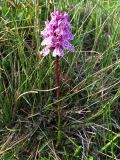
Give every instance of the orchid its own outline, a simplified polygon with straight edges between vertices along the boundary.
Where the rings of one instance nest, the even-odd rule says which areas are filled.
[[[58,134],[57,139],[59,145],[61,142],[61,133],[62,135],[61,128],[61,109],[59,101],[60,97],[60,82],[59,65],[59,57],[63,57],[64,55],[64,51],[67,50],[71,52],[74,52],[74,46],[70,43],[73,39],[74,37],[72,33],[71,32],[72,26],[68,20],[68,14],[65,12],[63,15],[61,11],[51,12],[51,20],[49,21],[50,20],[45,21],[45,28],[42,32],[41,30],[41,35],[43,36],[43,40],[41,44],[43,46],[45,46],[41,52],[40,52],[43,56],[47,56],[50,53],[52,53],[53,56],[56,57],[56,87],[57,85],[56,93],[57,103],[56,101],[57,106],[58,118]]]
[[[43,40],[41,44],[43,46],[45,46],[41,52],[40,53],[44,56],[45,56],[52,52],[52,54],[55,58],[56,56],[63,57],[64,55],[64,50],[67,50],[71,52],[74,52],[74,48],[70,42],[74,37],[72,33],[71,32],[72,26],[68,20],[68,14],[66,13],[62,14],[62,12],[58,11],[51,13],[51,20],[49,21],[50,20],[45,21],[45,28],[42,32],[41,30],[41,35],[43,36]]]

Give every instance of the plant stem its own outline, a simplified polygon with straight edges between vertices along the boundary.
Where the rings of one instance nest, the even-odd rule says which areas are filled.
[[[58,100],[59,100],[60,94],[60,86],[59,73],[59,58],[60,57],[56,56],[56,79],[57,87],[58,87],[56,91],[57,99]]]
[[[56,56],[56,82],[58,89],[57,87],[56,93],[57,99],[58,103],[57,101],[57,106],[58,120],[58,131],[57,140],[58,146],[60,144],[61,140],[61,116],[60,105],[59,101],[60,95],[60,83],[59,70],[59,56]]]

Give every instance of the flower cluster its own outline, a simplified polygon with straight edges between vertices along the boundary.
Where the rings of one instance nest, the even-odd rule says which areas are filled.
[[[73,40],[74,36],[72,34],[70,30],[71,30],[72,26],[68,20],[68,14],[66,13],[62,14],[60,11],[56,11],[51,13],[51,21],[47,20],[46,22],[45,20],[45,28],[41,33],[42,37],[43,35],[43,40],[41,44],[42,46],[46,46],[45,47],[41,52],[41,53],[44,56],[48,55],[51,51],[52,52],[54,57],[56,56],[60,56],[63,57],[64,55],[64,50],[68,50],[72,52],[74,52],[74,48],[71,44],[70,41]]]

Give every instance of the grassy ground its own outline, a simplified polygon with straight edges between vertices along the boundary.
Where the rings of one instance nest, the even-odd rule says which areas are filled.
[[[18,4],[14,4],[12,0],[9,1],[1,0],[0,5],[0,81],[0,159],[3,160],[86,160],[120,160],[120,70],[120,5],[119,0],[57,0],[53,1],[45,0],[19,0]],[[45,58],[38,56],[41,49],[41,37],[40,32],[44,27],[44,21],[48,18],[50,13],[53,9],[56,10],[68,11],[71,22],[74,26],[73,31],[75,37],[73,41],[75,48],[75,53],[70,53],[66,52],[65,57],[60,59],[61,83],[61,97],[60,101],[61,105],[62,143],[59,147],[56,146],[57,124],[55,85],[55,58],[51,56]]]

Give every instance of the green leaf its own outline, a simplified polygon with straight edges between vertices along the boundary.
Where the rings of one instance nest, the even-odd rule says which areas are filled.
[[[74,156],[79,156],[82,149],[82,146],[78,146],[75,151],[74,154]]]
[[[48,160],[48,158],[44,157],[43,157],[39,160]]]
[[[93,160],[95,159],[91,156],[87,159],[89,160]]]

